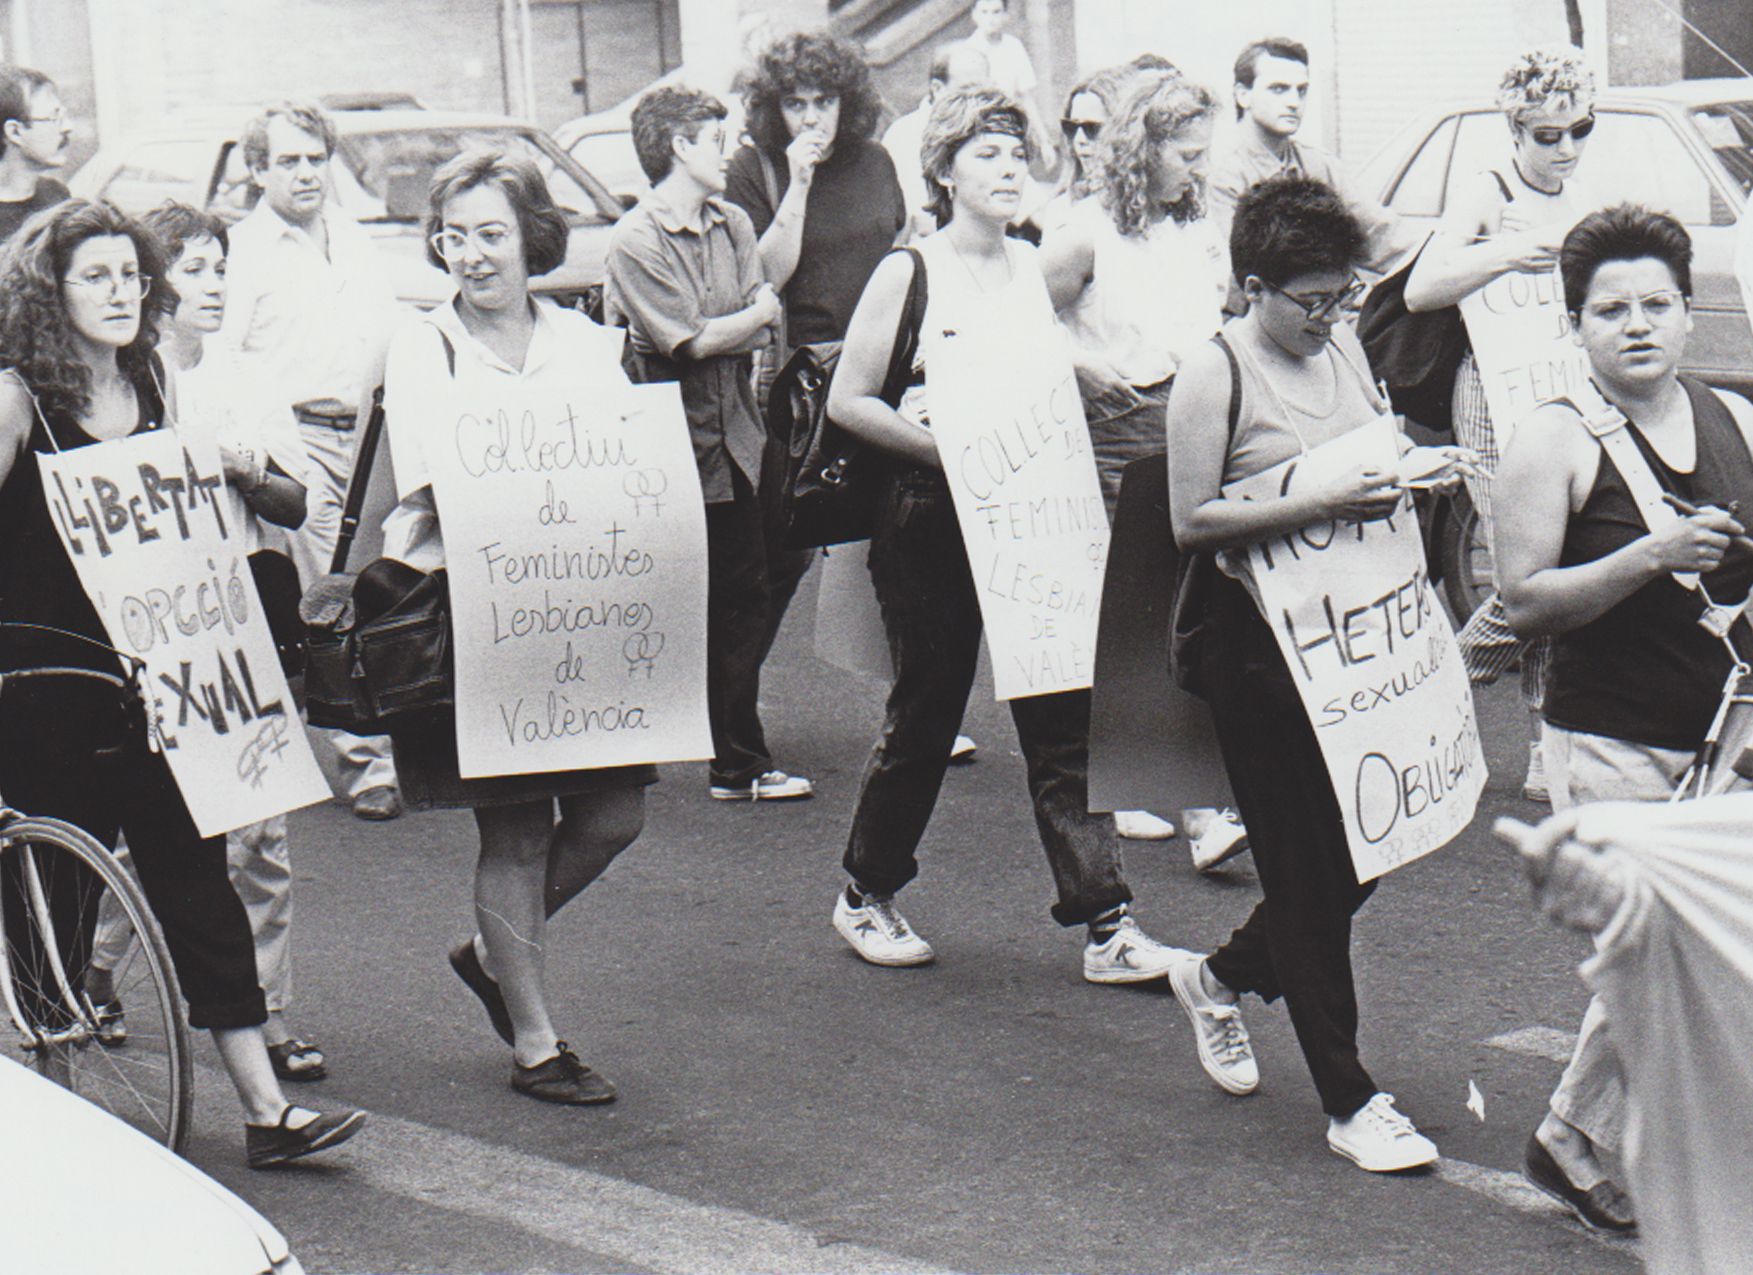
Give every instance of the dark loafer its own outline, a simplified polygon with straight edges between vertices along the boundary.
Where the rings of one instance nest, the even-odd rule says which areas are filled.
[[[268,1168],[337,1146],[351,1138],[364,1127],[367,1117],[364,1111],[346,1110],[317,1114],[311,1121],[297,1128],[288,1127],[287,1122],[294,1109],[289,1105],[276,1126],[245,1125],[247,1162],[251,1169]]]
[[[1524,1153],[1523,1176],[1530,1185],[1563,1205],[1588,1227],[1599,1231],[1621,1234],[1636,1231],[1637,1225],[1630,1198],[1611,1179],[1605,1179],[1584,1191],[1574,1185],[1537,1137],[1531,1135]]]
[[[558,1052],[555,1057],[530,1067],[515,1064],[511,1081],[512,1088],[539,1100],[568,1105],[596,1105],[613,1101],[616,1096],[615,1088],[607,1079],[584,1064],[565,1042],[557,1042]]]
[[[283,1081],[306,1082],[319,1080],[326,1077],[326,1061],[320,1048],[304,1040],[290,1039],[279,1044],[267,1046],[267,1051],[275,1076]]]
[[[449,953],[450,965],[459,977],[479,999],[488,1014],[492,1027],[507,1045],[514,1045],[514,1034],[509,1012],[498,984],[491,976],[487,975],[475,952],[474,941],[470,938]]]

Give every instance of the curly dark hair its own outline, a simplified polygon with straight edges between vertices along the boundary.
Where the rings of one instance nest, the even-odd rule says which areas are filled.
[[[1360,222],[1333,188],[1317,179],[1285,175],[1260,182],[1243,193],[1236,206],[1230,234],[1230,253],[1235,280],[1241,285],[1250,275],[1270,285],[1282,286],[1301,275],[1325,270],[1352,271],[1366,253],[1366,234]]]
[[[434,172],[429,193],[429,205],[425,228],[427,261],[439,269],[450,269],[430,241],[443,229],[445,205],[453,198],[475,187],[492,186],[503,192],[517,219],[522,242],[525,267],[529,276],[540,276],[559,267],[565,260],[569,233],[565,216],[559,210],[538,168],[530,159],[493,149],[466,147]]]
[[[155,281],[142,303],[140,323],[135,338],[115,355],[121,371],[136,384],[146,379],[159,333],[158,318],[175,304],[168,289],[159,285],[165,277],[165,259],[156,238],[136,221],[108,203],[73,198],[33,215],[13,237],[0,258],[0,366],[13,370],[33,392],[44,414],[78,420],[91,408],[91,372],[77,353],[63,295],[63,280],[75,250],[89,238],[124,235],[133,243],[141,273]]]
[[[864,56],[855,46],[822,32],[803,32],[778,39],[759,55],[752,73],[743,84],[749,134],[757,144],[774,156],[781,155],[792,140],[780,110],[780,101],[803,87],[837,95],[841,103],[837,137],[871,138],[883,107]]]
[[[1639,205],[1623,203],[1588,214],[1565,235],[1560,251],[1560,267],[1568,310],[1574,318],[1580,311],[1597,270],[1608,262],[1651,258],[1662,262],[1668,267],[1681,294],[1691,302],[1693,244],[1685,227],[1671,215]]]

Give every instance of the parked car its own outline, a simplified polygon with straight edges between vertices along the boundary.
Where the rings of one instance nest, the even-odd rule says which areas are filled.
[[[1618,86],[1602,91],[1594,103],[1597,125],[1575,176],[1602,204],[1631,200],[1668,211],[1685,224],[1693,240],[1694,331],[1689,340],[1686,370],[1715,385],[1753,392],[1753,331],[1734,271],[1737,223],[1753,189],[1753,78],[1692,80],[1659,87]],[[1363,171],[1366,188],[1378,191],[1383,202],[1408,219],[1433,228],[1458,182],[1491,165],[1508,163],[1509,141],[1503,116],[1489,100],[1480,100],[1430,111],[1414,119]]]
[[[374,105],[331,112],[339,135],[337,162],[331,165],[331,199],[378,240],[399,296],[407,303],[427,309],[452,295],[448,277],[426,261],[423,227],[430,180],[435,169],[470,142],[500,147],[536,161],[572,228],[563,265],[534,281],[538,292],[600,316],[600,292],[610,229],[624,208],[608,189],[542,131],[508,117],[421,109],[415,105]],[[206,207],[229,220],[239,219],[252,207],[258,192],[249,179],[235,126],[140,136],[102,147],[69,182],[75,195],[109,200],[129,212],[140,213],[170,199]]]
[[[15,1272],[55,1272],[59,1275],[110,1275],[114,1272],[180,1271],[222,1275],[304,1275],[282,1234],[259,1213],[199,1169],[105,1111],[9,1059],[0,1056],[0,1120],[7,1132],[0,1152],[0,1204],[8,1218],[4,1267]]]

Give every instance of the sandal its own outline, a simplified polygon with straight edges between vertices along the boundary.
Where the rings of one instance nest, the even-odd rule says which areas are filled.
[[[326,1064],[321,1048],[300,1039],[290,1039],[279,1044],[267,1046],[267,1052],[275,1075],[282,1081],[305,1082],[323,1079],[326,1075]]]

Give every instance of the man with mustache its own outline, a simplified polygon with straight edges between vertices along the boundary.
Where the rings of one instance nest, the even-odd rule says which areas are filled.
[[[7,240],[32,214],[68,199],[69,189],[50,173],[63,167],[68,160],[71,131],[56,85],[41,72],[21,67],[0,67],[0,242]]]

